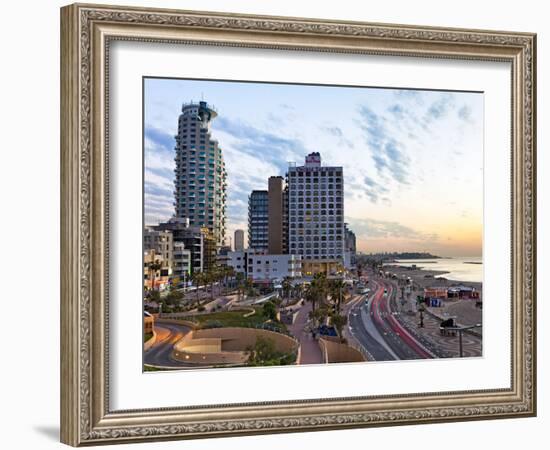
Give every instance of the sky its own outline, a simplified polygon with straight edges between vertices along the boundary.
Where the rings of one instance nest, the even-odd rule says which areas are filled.
[[[247,229],[247,199],[252,189],[267,189],[268,176],[285,175],[289,162],[302,163],[309,152],[320,152],[323,165],[344,166],[344,219],[356,234],[358,252],[425,251],[442,256],[480,256],[482,252],[483,178],[483,94],[479,93],[330,86],[322,86],[146,78],[144,84],[144,200],[145,222],[148,226],[168,219],[174,214],[173,195],[175,137],[182,104],[203,99],[215,107],[218,113],[211,126],[212,136],[222,148],[228,174],[227,211],[227,244],[235,229]]]

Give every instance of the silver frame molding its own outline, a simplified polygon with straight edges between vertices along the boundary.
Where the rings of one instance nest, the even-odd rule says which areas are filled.
[[[75,4],[61,8],[61,403],[61,441],[74,446],[142,441],[334,429],[532,416],[536,415],[536,202],[535,131],[536,35],[528,33],[441,28],[218,13]],[[109,409],[108,384],[108,265],[108,109],[108,69],[109,43],[114,40],[128,40],[313,51],[477,60],[508,61],[512,69],[512,149],[512,236],[512,324],[511,385],[509,389],[312,400],[147,410],[113,411]]]

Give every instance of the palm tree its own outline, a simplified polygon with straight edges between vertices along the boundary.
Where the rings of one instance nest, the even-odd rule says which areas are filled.
[[[326,306],[322,306],[318,308],[311,311],[309,315],[309,318],[314,322],[315,328],[318,328],[323,321],[328,317],[329,313],[328,308],[327,310]]]
[[[149,272],[151,275],[151,290],[155,290],[155,284],[156,272],[160,270],[162,266],[161,262],[157,259],[152,261],[148,263],[148,268]]]
[[[209,271],[205,273],[205,283],[210,285],[210,300],[213,300],[213,294],[214,284],[216,280],[216,269],[214,268],[209,270]]]
[[[285,277],[282,283],[282,287],[283,297],[284,298],[288,299],[290,296],[290,292],[292,288],[292,284],[290,280],[290,277],[286,276],[288,277]]]
[[[194,272],[192,276],[193,285],[195,285],[196,289],[195,288],[196,295],[196,299],[197,305],[199,302],[199,288],[200,286],[205,284],[206,280],[205,273],[201,272]]]
[[[240,302],[244,289],[243,283],[245,278],[245,277],[244,273],[240,272],[237,272],[236,275],[237,287],[238,295],[238,299]]]
[[[325,304],[328,292],[328,281],[325,273],[318,273],[314,275],[311,285],[315,286],[318,293],[318,298],[321,303]]]
[[[315,312],[316,304],[319,298],[319,289],[317,285],[313,283],[312,283],[307,286],[305,293],[305,297],[306,301],[312,303],[312,313],[314,313]]]
[[[230,278],[236,277],[235,276],[235,271],[233,267],[231,266],[223,266],[224,280],[224,284],[227,288],[228,280]]]
[[[347,323],[347,317],[343,315],[337,314],[332,314],[331,317],[331,322],[332,324],[337,330],[340,340],[343,340],[343,328]]]
[[[337,313],[340,313],[341,304],[342,298],[342,294],[345,287],[345,283],[340,279],[336,280],[332,280],[329,285],[330,295],[334,302],[335,299],[336,309]]]

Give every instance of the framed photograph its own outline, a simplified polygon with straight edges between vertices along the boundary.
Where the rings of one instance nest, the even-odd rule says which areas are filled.
[[[100,444],[531,416],[536,415],[535,280],[536,273],[535,146],[536,35],[529,33],[457,29],[76,4],[61,8],[61,222],[62,226],[61,271],[61,441],[74,446]]]

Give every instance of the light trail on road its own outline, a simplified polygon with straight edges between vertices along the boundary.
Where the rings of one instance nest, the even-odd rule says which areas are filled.
[[[175,343],[185,336],[191,329],[191,328],[187,326],[159,321],[155,322],[155,323],[155,330],[160,338],[148,351],[144,352],[143,360],[145,364],[153,366],[174,368],[175,369],[188,367],[189,365],[175,360],[170,357]]]
[[[405,328],[395,317],[390,304],[390,300],[394,294],[394,285],[383,281],[371,279],[371,288],[374,292],[369,300],[368,295],[351,307],[348,313],[348,327],[353,336],[376,361],[423,359],[433,358],[434,354],[429,351],[408,332]]]

